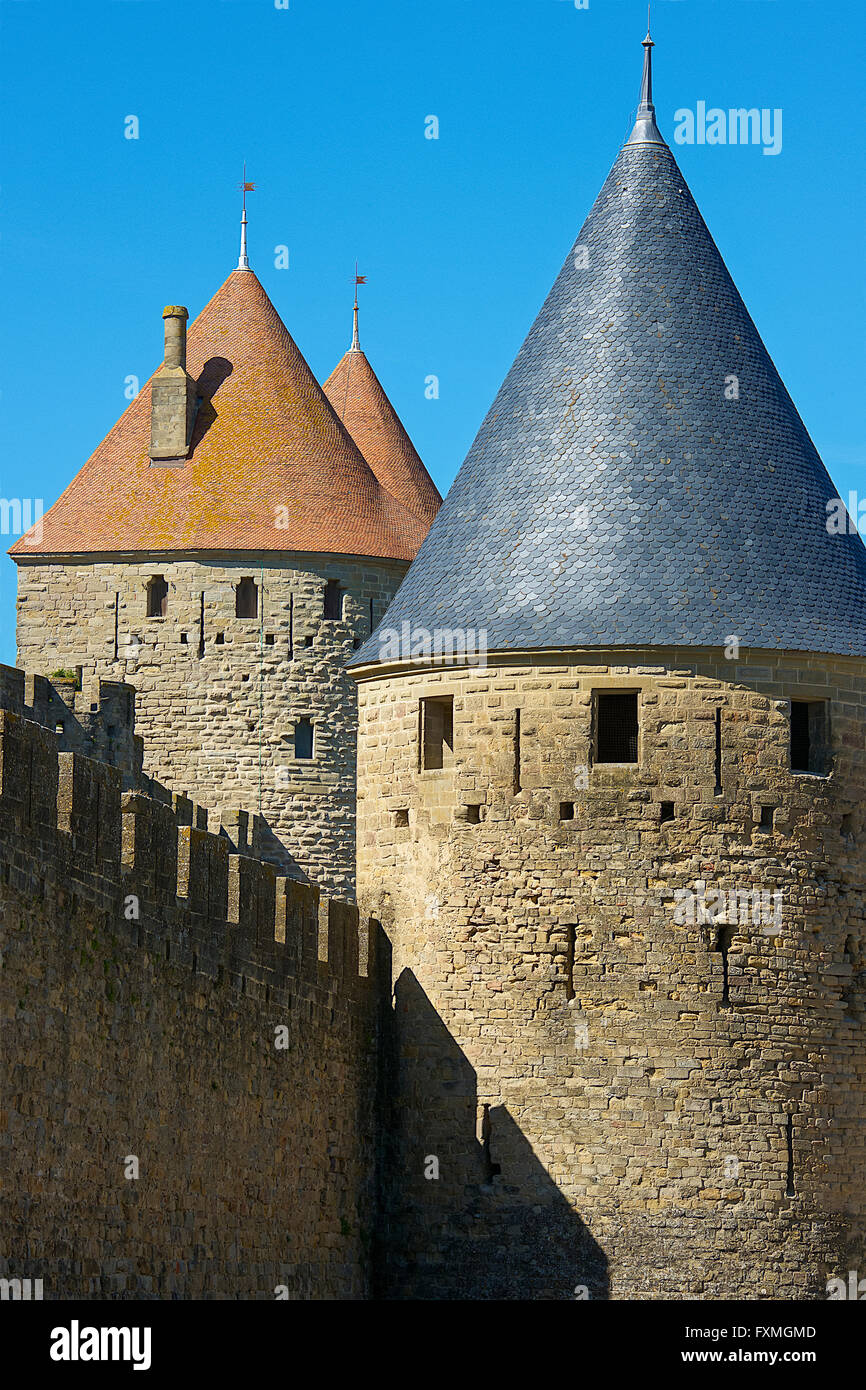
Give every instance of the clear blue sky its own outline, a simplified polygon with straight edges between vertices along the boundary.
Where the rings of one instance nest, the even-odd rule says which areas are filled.
[[[564,0],[294,0],[285,11],[269,0],[2,0],[0,269],[7,320],[0,374],[0,496],[42,497],[51,504],[124,409],[124,378],[146,378],[161,359],[163,304],[181,301],[195,316],[236,263],[241,161],[259,187],[249,201],[251,262],[320,381],[350,344],[352,263],[370,277],[362,293],[362,342],[440,489],[445,492],[626,136],[638,98],[646,10],[642,0],[589,0],[588,10]],[[655,0],[653,21],[658,119],[760,331],[838,487],[864,492],[864,333],[863,0]],[[748,146],[673,146],[674,110],[707,106],[783,108],[783,149],[776,158]],[[0,559],[0,661],[14,662],[14,565]],[[425,116],[439,116],[440,140],[424,139]],[[274,246],[290,248],[290,269],[274,269]],[[440,377],[440,399],[424,399],[428,373]],[[140,139],[123,138],[128,115],[139,117]]]

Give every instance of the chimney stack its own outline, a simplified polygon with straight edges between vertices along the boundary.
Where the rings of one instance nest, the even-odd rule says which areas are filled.
[[[164,362],[152,381],[150,458],[153,465],[170,466],[187,458],[197,404],[195,383],[186,370],[186,326],[189,315],[185,306],[169,305],[164,308],[165,340]]]

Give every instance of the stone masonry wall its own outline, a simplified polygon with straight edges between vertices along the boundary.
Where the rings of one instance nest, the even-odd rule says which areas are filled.
[[[381,1137],[388,1180],[377,1276],[379,1291],[397,1298],[824,1298],[826,1280],[866,1266],[866,918],[864,907],[866,669],[861,661],[754,651],[730,662],[713,652],[655,651],[491,658],[487,669],[362,672],[360,690],[358,868],[360,909],[380,919],[393,948],[394,1005],[385,1039],[388,1110]],[[594,760],[594,691],[639,690],[639,763],[602,765]],[[826,777],[790,771],[788,702],[792,697],[829,702],[832,764]],[[420,769],[419,699],[450,694],[454,702],[453,753],[440,771]],[[684,921],[679,893],[701,894],[710,912]],[[712,902],[713,889],[783,895]],[[720,713],[720,786],[716,785],[716,710]]]
[[[355,1299],[367,1296],[374,1196],[375,1011],[370,940],[349,903],[320,900],[318,888],[278,877],[272,865],[232,851],[227,836],[210,834],[182,797],[168,803],[122,788],[122,770],[59,748],[62,736],[6,708],[0,711],[0,1013],[3,1063],[0,1102],[0,1170],[4,1175],[0,1228],[0,1277],[43,1280],[45,1298]]]
[[[227,555],[213,560],[199,557],[19,565],[18,664],[48,675],[61,668],[127,681],[136,688],[138,728],[145,741],[145,772],[214,809],[241,807],[262,817],[256,851],[296,877],[306,877],[344,898],[354,896],[355,824],[356,684],[345,672],[346,659],[381,619],[407,568],[402,562],[326,556]],[[257,618],[235,617],[235,588],[244,576],[253,579],[259,590]],[[294,758],[294,724],[305,716],[314,724],[314,758],[310,761]],[[147,617],[147,583],[156,574],[168,583],[166,616]],[[324,619],[324,589],[330,578],[344,589],[342,620]]]

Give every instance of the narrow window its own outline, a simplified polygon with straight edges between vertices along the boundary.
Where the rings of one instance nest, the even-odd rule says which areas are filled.
[[[223,645],[225,640],[224,632],[218,632],[215,637],[215,641],[217,645]]]
[[[313,725],[309,718],[303,717],[297,721],[295,728],[294,743],[295,757],[299,759],[313,759],[314,731]]]
[[[513,788],[514,794],[519,794],[521,790],[521,710],[517,708],[514,713],[514,752],[513,775]]]
[[[787,1178],[786,1197],[793,1197],[796,1195],[794,1182],[794,1162],[793,1139],[793,1116],[789,1114],[786,1126],[786,1136],[788,1163],[787,1170]]]
[[[205,597],[203,591],[200,596],[200,610],[199,633],[198,657],[203,658],[205,651]]]
[[[763,833],[771,833],[773,829],[774,816],[775,806],[761,806],[760,811],[761,809],[759,828]]]
[[[275,641],[275,635],[271,633],[265,635],[265,645],[274,645]]]
[[[165,616],[167,611],[168,584],[162,575],[155,575],[147,582],[147,616]]]
[[[728,953],[733,940],[734,928],[730,926],[723,926],[718,929],[716,939],[715,950],[721,953],[723,972],[723,989],[720,1007],[725,1009],[730,1007],[729,988]]]
[[[490,1106],[484,1103],[483,1110],[481,1131],[482,1137],[482,1158],[486,1183],[492,1182],[493,1177],[501,1173],[501,1165],[492,1161],[490,1145],[492,1133],[492,1123],[490,1117]]]
[[[304,639],[304,643],[305,647],[309,648],[313,646],[313,642],[314,638],[312,634],[307,634]]]
[[[660,816],[661,822],[666,822],[674,820],[674,802],[670,801],[661,801],[661,812]]]
[[[188,635],[183,631],[180,635],[180,642],[185,645],[188,644]]]
[[[574,802],[561,802],[559,808],[559,819],[562,821],[574,819]]]
[[[479,824],[481,820],[481,804],[467,804],[465,807],[465,819],[468,824]]]
[[[441,769],[453,763],[453,696],[424,698],[421,702],[422,720],[422,768],[426,770]]]
[[[257,586],[252,578],[246,577],[241,579],[236,589],[236,617],[246,619],[255,618],[258,614],[258,591]]]
[[[717,706],[715,714],[715,796],[722,796],[722,711],[720,706]]]
[[[596,759],[598,763],[636,763],[638,755],[638,692],[607,692],[597,691],[596,696],[597,734]]]
[[[407,828],[409,825],[409,812],[408,808],[399,808],[394,813],[394,826],[400,828]]]
[[[808,701],[792,700],[790,719],[790,770],[795,773],[809,773],[815,775],[827,775],[829,768],[829,733],[826,701]]]
[[[294,651],[293,611],[293,593],[290,593],[289,600],[289,632],[288,636],[289,648],[289,657],[293,659]]]
[[[118,660],[119,650],[119,593],[116,592],[115,596],[114,617],[114,660]]]
[[[574,971],[576,936],[576,930],[574,925],[570,923],[567,927],[566,960],[566,999],[571,1000],[575,997],[574,982]]]
[[[328,580],[325,587],[324,596],[324,619],[329,620],[342,620],[343,592],[337,580]]]

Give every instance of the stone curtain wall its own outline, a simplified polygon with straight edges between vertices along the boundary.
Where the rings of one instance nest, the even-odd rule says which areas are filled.
[[[381,1137],[388,1184],[378,1287],[391,1297],[824,1299],[826,1279],[863,1268],[866,1254],[866,942],[864,903],[866,670],[858,661],[743,652],[738,663],[710,653],[656,652],[508,661],[485,670],[397,672],[360,682],[358,902],[381,922],[392,942],[395,1004],[385,1037],[389,1115]],[[640,690],[640,762],[633,766],[592,766],[593,690]],[[677,921],[678,892],[715,889],[781,892],[781,924],[734,915],[727,941],[717,926]],[[788,700],[829,699],[833,769],[830,777],[793,775],[789,769]],[[454,767],[419,772],[419,698],[454,695]],[[715,785],[716,711],[721,708],[721,795]],[[774,807],[772,830],[759,829],[763,806]],[[515,761],[515,711],[520,710],[519,776]],[[662,802],[673,802],[673,820],[662,820]]]
[[[150,559],[146,561],[19,565],[18,658],[21,665],[48,675],[61,667],[130,682],[137,690],[137,723],[145,745],[145,772],[216,810],[241,807],[252,813],[263,815],[256,851],[295,877],[307,877],[338,896],[354,896],[355,830],[356,683],[345,672],[345,661],[381,619],[407,568],[403,563],[381,560],[348,561],[326,556],[267,559],[264,572],[247,556],[226,556],[222,561]],[[259,618],[235,617],[235,588],[243,577],[253,578],[258,590]],[[294,758],[294,723],[305,716],[314,724],[314,760]],[[147,617],[147,583],[156,574],[168,581],[166,616]],[[337,580],[345,591],[342,621],[324,619],[324,593],[327,580]],[[204,657],[199,656],[204,595]]]
[[[203,814],[178,797],[173,806],[122,788],[122,770],[59,748],[60,736],[7,709],[0,711],[0,874],[2,1069],[0,1148],[3,1187],[0,1277],[43,1279],[45,1298],[275,1299],[364,1298],[368,1292],[374,1192],[373,1130],[375,1025],[370,944],[351,904],[320,901],[318,889],[277,876],[272,866],[232,852],[229,841],[202,828]]]

